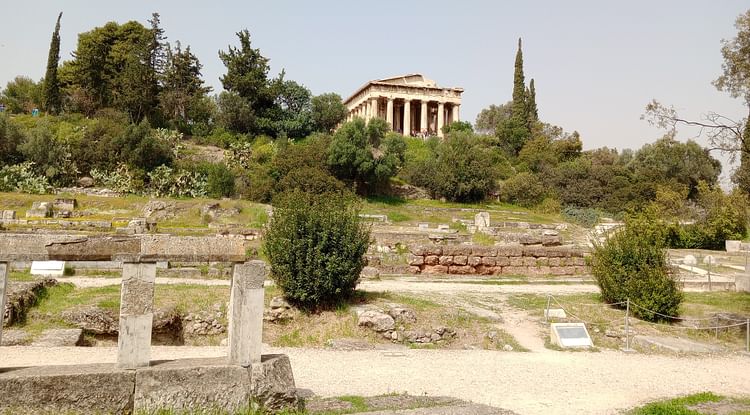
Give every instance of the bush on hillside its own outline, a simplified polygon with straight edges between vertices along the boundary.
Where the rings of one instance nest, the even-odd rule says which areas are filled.
[[[546,190],[543,184],[536,175],[528,172],[522,172],[505,180],[500,190],[500,198],[503,202],[520,205],[526,207],[532,207],[542,202],[546,195]]]
[[[333,305],[352,295],[365,262],[365,254],[370,242],[370,229],[358,217],[359,210],[350,197],[342,193],[313,194],[300,191],[292,191],[277,196],[274,201],[274,212],[266,228],[264,251],[270,263],[272,278],[288,300],[304,308],[311,309]]]
[[[7,166],[0,168],[0,192],[18,192],[36,194],[44,194],[50,186],[45,176],[35,174],[32,162],[25,162],[20,164]]]
[[[607,303],[624,302],[629,299],[635,305],[631,305],[630,310],[637,317],[651,321],[663,319],[655,313],[677,317],[683,294],[671,272],[667,260],[667,253],[664,242],[664,231],[656,216],[650,212],[627,217],[624,227],[609,235],[605,242],[594,246],[592,272],[601,290],[602,299]]]

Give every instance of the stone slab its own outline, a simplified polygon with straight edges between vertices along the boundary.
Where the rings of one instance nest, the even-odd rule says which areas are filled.
[[[545,309],[545,310],[544,314],[545,318],[567,318],[567,315],[564,309],[550,308],[552,309]]]
[[[150,351],[153,320],[153,301],[156,270],[156,263],[124,263],[123,266],[118,340],[118,367],[131,369],[148,366],[150,359]]]
[[[82,261],[117,261],[140,262],[180,261],[211,262],[243,262],[245,258],[245,248],[243,239],[223,237],[203,237],[160,235],[124,235],[120,236],[102,235],[87,236],[83,235],[43,234],[0,234],[0,261],[26,261],[43,260]]]
[[[251,261],[241,264],[234,264],[233,279],[230,294],[229,326],[228,341],[230,363],[243,366],[248,366],[260,360],[261,356],[263,314],[264,308],[264,293],[263,284],[268,274],[268,270],[264,261]]]
[[[83,329],[50,329],[44,331],[41,335],[32,342],[30,346],[47,347],[56,347],[79,346],[83,345]]]
[[[62,413],[93,414],[109,413],[114,414],[126,414],[132,412],[132,400],[135,383],[135,372],[129,371],[117,370],[110,364],[92,365],[44,366],[15,369],[0,369],[0,413],[27,414],[58,414]]]
[[[32,261],[30,272],[31,275],[48,276],[63,276],[65,269],[65,261]]]
[[[261,404],[271,410],[299,407],[291,366],[287,355],[265,355],[260,362],[249,368],[228,365],[225,358],[191,359],[153,362],[155,366],[133,370],[118,369],[112,364],[49,366],[0,369],[0,413],[27,414],[56,414],[65,413],[88,414],[120,414],[143,413],[150,408],[171,408],[180,411],[202,408],[227,410],[240,409],[237,405],[248,406],[251,400]]]
[[[563,348],[585,348],[594,346],[584,323],[550,323],[550,339],[553,344]]]
[[[741,241],[739,240],[725,240],[725,248],[726,252],[730,253],[731,252],[740,252],[741,246]]]

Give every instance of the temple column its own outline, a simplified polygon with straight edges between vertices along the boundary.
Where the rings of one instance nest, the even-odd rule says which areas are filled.
[[[439,137],[443,137],[443,134],[442,129],[444,125],[444,118],[445,116],[444,105],[443,101],[438,103],[437,124],[437,134]]]
[[[387,102],[386,113],[386,120],[389,125],[393,131],[394,126],[393,119],[394,119],[393,115],[393,100],[392,98],[388,98]]]
[[[404,104],[403,127],[403,135],[407,136],[411,136],[411,110],[410,101],[407,99]]]
[[[371,100],[371,110],[372,108],[371,118],[377,118],[378,116],[378,100],[379,99],[375,98]]]
[[[452,109],[452,114],[453,122],[457,122],[460,121],[459,116],[459,109],[460,105],[458,104],[453,104]]]
[[[428,128],[427,113],[428,105],[428,101],[424,100],[422,100],[420,105],[421,109],[420,124],[421,133],[422,131],[427,132]]]

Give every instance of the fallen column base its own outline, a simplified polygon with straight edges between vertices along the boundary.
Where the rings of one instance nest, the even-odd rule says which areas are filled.
[[[71,412],[79,414],[129,414],[141,412],[151,413],[161,409],[172,409],[176,411],[203,409],[221,409],[227,411],[235,411],[248,407],[253,401],[269,409],[297,408],[300,402],[297,396],[290,362],[286,355],[264,355],[261,362],[247,368],[227,364],[227,358],[191,359],[167,361],[154,361],[151,366],[132,370],[117,369],[113,364],[50,366],[0,369],[0,413],[8,412],[16,414],[63,413]]]

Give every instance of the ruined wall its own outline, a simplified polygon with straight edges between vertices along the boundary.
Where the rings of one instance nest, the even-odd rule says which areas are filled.
[[[517,245],[495,246],[490,247],[470,245],[426,245],[412,248],[409,260],[410,269],[411,273],[432,274],[483,275],[554,275],[559,276],[583,274],[588,272],[582,250],[569,247],[553,246],[527,246]]]

